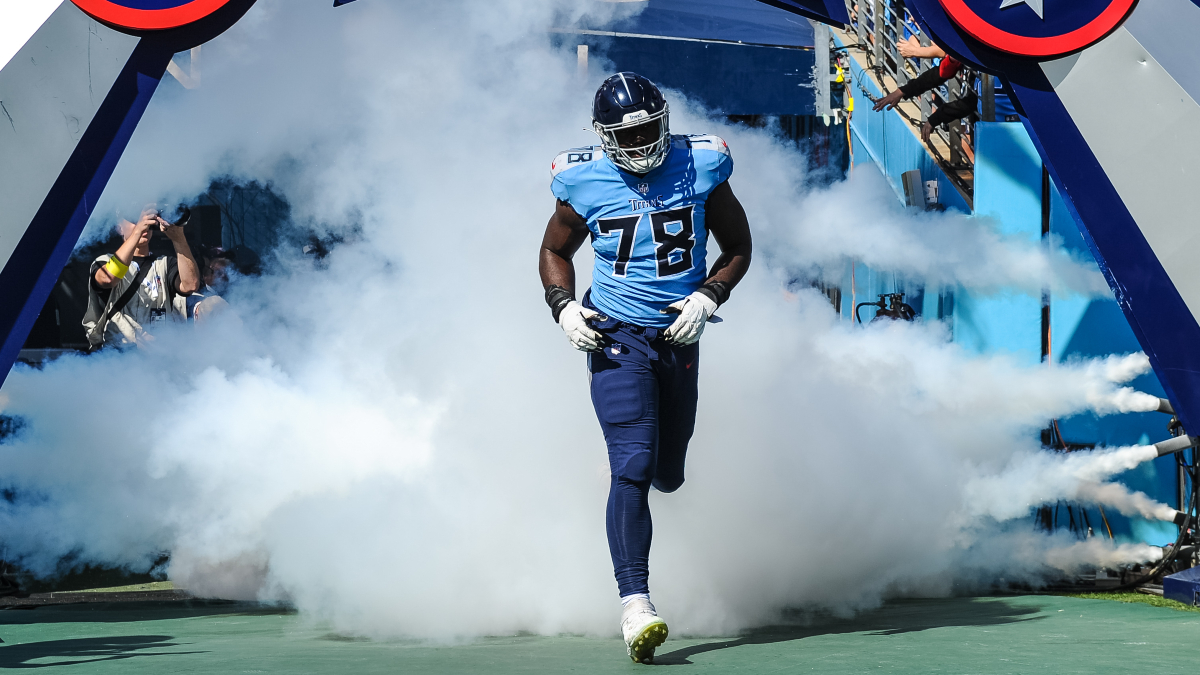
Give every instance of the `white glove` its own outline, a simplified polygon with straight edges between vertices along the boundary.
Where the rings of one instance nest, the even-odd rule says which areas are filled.
[[[717,311],[718,304],[706,295],[698,292],[694,292],[686,298],[670,305],[663,313],[673,313],[671,309],[678,311],[679,316],[665,332],[664,335],[668,341],[680,345],[689,345],[699,340],[708,320]]]
[[[595,351],[601,348],[603,337],[586,323],[586,319],[599,316],[599,312],[584,307],[577,301],[572,300],[560,310],[559,323],[573,346],[580,351]]]

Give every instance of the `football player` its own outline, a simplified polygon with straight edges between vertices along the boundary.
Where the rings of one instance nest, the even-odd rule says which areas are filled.
[[[633,661],[648,664],[669,631],[650,601],[648,582],[652,525],[647,495],[651,486],[664,494],[677,490],[684,481],[684,460],[696,416],[699,337],[750,265],[752,241],[745,213],[728,183],[733,164],[726,141],[712,135],[670,135],[668,103],[652,81],[629,71],[607,78],[595,95],[592,122],[602,145],[564,151],[552,163],[552,191],[558,202],[546,228],[540,254],[539,269],[548,305],[573,347],[588,352],[591,396],[608,448],[611,482],[606,519],[609,545],[622,604],[622,633]],[[594,253],[593,283],[581,300],[576,300],[573,256],[589,236]],[[722,251],[711,270],[705,268],[710,233]]]

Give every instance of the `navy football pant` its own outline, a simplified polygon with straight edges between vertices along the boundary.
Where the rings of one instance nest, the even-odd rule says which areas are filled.
[[[683,483],[686,449],[694,428],[697,400],[698,343],[686,346],[674,346],[661,337],[659,329],[638,327],[611,319],[591,321],[591,325],[607,337],[602,350],[588,354],[592,400],[608,446],[611,480],[606,522],[609,545],[620,596],[648,592],[648,560],[653,530],[647,496],[651,486],[663,493],[675,492]]]

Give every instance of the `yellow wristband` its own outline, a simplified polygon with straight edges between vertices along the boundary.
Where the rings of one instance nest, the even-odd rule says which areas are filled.
[[[123,263],[115,256],[112,256],[105,266],[106,270],[113,276],[118,279],[124,278],[130,268]]]

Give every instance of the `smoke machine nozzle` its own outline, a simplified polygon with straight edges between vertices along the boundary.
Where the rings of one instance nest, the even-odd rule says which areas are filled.
[[[1162,521],[1171,522],[1180,527],[1186,527],[1189,521],[1189,514],[1173,509],[1164,509],[1162,513],[1158,516]],[[1167,516],[1168,511],[1172,515],[1168,518]]]
[[[1157,451],[1157,456],[1160,457],[1182,451],[1194,447],[1200,443],[1200,437],[1186,435],[1182,435],[1171,439],[1154,444]]]

